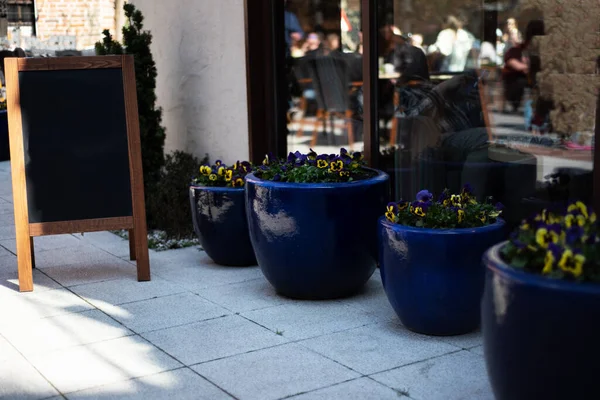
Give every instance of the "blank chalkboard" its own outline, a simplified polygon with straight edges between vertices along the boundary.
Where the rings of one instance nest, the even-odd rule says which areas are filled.
[[[150,280],[142,171],[141,150],[133,58],[129,56],[105,56],[101,57],[27,58],[10,58],[5,61],[12,176],[20,291],[32,291],[33,236],[120,229],[130,230],[130,259],[137,260],[138,280]]]
[[[127,129],[126,125],[122,74],[120,69],[93,69],[89,70],[27,71],[19,72],[19,78],[27,187],[27,195],[30,223],[65,221],[113,217],[132,216],[132,203],[130,179]]]

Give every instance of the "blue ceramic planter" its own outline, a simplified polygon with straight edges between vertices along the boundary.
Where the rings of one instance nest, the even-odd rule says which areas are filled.
[[[483,261],[487,268],[482,306],[482,326],[486,364],[494,394],[497,400],[565,399],[600,399],[600,387],[598,383],[598,363],[600,359],[600,285],[553,280],[544,277],[515,270],[504,263],[500,256],[503,243],[492,248],[485,254]]]
[[[256,265],[256,260],[249,237],[245,206],[244,189],[238,188],[190,186],[190,199],[194,228],[201,245],[211,259],[217,264],[229,266],[243,266]]]
[[[504,221],[499,220],[494,224],[479,228],[446,230],[416,228],[390,223],[383,216],[379,221],[380,259],[380,271],[385,291],[390,302],[404,326],[411,330],[428,335],[454,335],[467,333],[478,328],[480,321],[480,303],[483,290],[485,268],[481,265],[481,258],[486,249],[504,239]]]
[[[376,235],[378,218],[387,203],[389,190],[388,177],[384,172],[376,171],[377,175],[369,179],[345,183],[310,184],[264,181],[251,174],[246,177],[246,199],[250,236],[258,262],[266,278],[280,294],[293,298],[308,299],[328,299],[348,296],[360,290],[376,269],[377,250]]]

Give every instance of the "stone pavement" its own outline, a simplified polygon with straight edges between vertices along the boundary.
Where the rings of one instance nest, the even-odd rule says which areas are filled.
[[[399,323],[386,298],[377,271],[363,293],[352,298],[336,301],[295,301],[277,296],[257,267],[237,268],[217,266],[198,248],[151,253],[152,282],[137,283],[135,276],[135,266],[128,259],[128,242],[108,232],[35,238],[37,268],[34,272],[34,293],[18,293],[9,162],[0,163],[0,398],[5,399],[252,399],[408,399],[423,400],[492,399],[482,354],[480,333],[454,337],[429,337],[409,332]]]

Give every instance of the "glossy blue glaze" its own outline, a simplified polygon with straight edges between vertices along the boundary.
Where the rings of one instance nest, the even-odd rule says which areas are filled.
[[[288,183],[264,181],[251,174],[246,177],[246,201],[250,235],[260,267],[266,278],[280,294],[293,298],[312,299],[327,299],[347,296],[359,291],[376,269],[377,250],[376,235],[378,218],[388,201],[389,177],[378,170],[377,175],[369,179],[345,183],[316,184]]]
[[[482,259],[487,268],[484,294],[482,302],[482,326],[486,364],[494,394],[498,400],[565,399],[600,399],[600,387],[598,383],[598,365],[600,358],[600,284],[585,284],[556,280],[512,269],[500,257],[501,243],[488,251]]]
[[[203,248],[211,259],[217,264],[231,266],[245,266],[256,265],[256,258],[249,237],[245,205],[244,188],[237,188],[190,186],[190,199],[194,229]]]
[[[483,287],[485,270],[481,263],[481,258],[486,249],[504,239],[504,221],[499,220],[494,224],[483,227],[468,229],[426,229],[393,224],[381,217],[379,221],[380,256],[380,272],[387,297],[402,322],[408,329],[421,333],[432,335],[450,335],[463,334],[477,329],[480,321],[480,303]]]

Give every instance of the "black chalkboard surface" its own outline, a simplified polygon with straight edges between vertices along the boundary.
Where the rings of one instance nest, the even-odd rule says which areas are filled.
[[[129,231],[130,258],[137,261],[137,276],[139,281],[149,281],[150,277],[138,108],[133,56],[128,55],[118,56],[36,58],[9,58],[5,60],[8,118],[17,258],[20,291],[33,291],[34,242],[33,238],[37,236],[124,229]]]
[[[63,221],[128,216],[132,216],[132,209],[127,130],[126,124],[122,73],[120,69],[90,69],[86,70],[40,71],[19,71],[19,78],[25,159],[27,195],[30,223]]]

